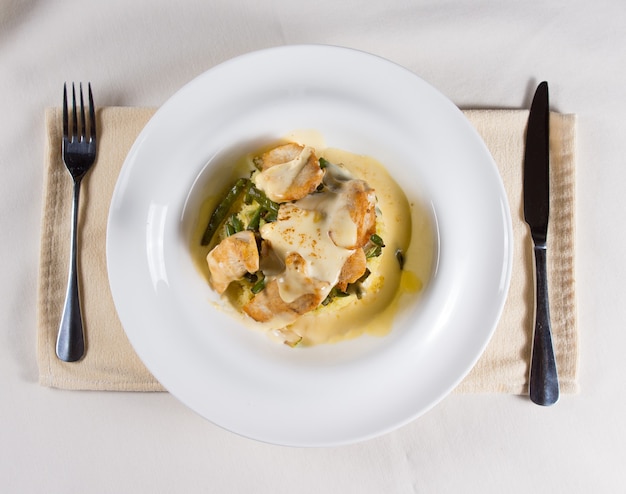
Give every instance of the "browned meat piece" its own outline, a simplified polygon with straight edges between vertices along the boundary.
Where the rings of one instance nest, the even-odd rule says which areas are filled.
[[[320,167],[317,156],[312,148],[303,146],[296,143],[289,143],[273,148],[254,159],[255,163],[263,172],[257,176],[256,183],[270,199],[276,202],[285,202],[298,200],[313,192],[321,183],[324,173]]]
[[[371,236],[376,230],[376,199],[374,191],[363,180],[351,180],[345,183],[344,188],[342,192],[345,196],[345,207],[348,211],[351,219],[356,226],[356,238],[354,245],[341,245],[342,247],[350,249],[360,249],[368,242]],[[330,235],[334,242],[339,245],[336,239],[340,234],[333,236],[333,231],[331,227]]]
[[[278,320],[285,326],[294,322],[300,315],[313,309],[318,306],[321,302],[316,294],[311,293],[300,296],[294,301],[290,303],[284,302],[280,296],[278,282],[277,280],[273,280],[267,284],[264,290],[260,292],[249,302],[243,307],[243,311],[256,321],[261,322],[267,322],[271,320]]]
[[[283,325],[291,324],[301,315],[314,309],[321,303],[324,297],[321,284],[307,277],[302,271],[305,265],[305,261],[298,253],[291,253],[285,261],[286,269],[283,278],[284,282],[295,284],[296,296],[294,300],[287,302],[281,297],[278,280],[274,279],[267,284],[264,290],[260,292],[249,302],[243,308],[244,312],[258,322],[267,322],[271,320],[278,320]],[[302,289],[302,294],[297,296],[298,289]]]
[[[366,263],[367,261],[365,253],[360,247],[346,261],[343,266],[336,285],[338,289],[345,292],[348,284],[356,282],[366,271]]]
[[[254,233],[250,231],[242,231],[226,238],[219,243],[215,248],[211,250],[207,256],[207,261],[211,276],[211,284],[216,291],[221,294],[227,289],[230,283],[243,277],[246,272],[254,273],[259,270],[259,255]]]
[[[305,147],[296,143],[290,142],[273,148],[257,157],[254,160],[255,164],[263,171],[277,165],[286,163],[295,159],[301,154]]]

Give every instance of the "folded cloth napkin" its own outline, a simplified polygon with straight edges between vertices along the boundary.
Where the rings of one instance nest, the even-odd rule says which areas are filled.
[[[133,350],[118,319],[108,284],[105,249],[108,209],[119,171],[132,144],[155,110],[151,108],[130,108],[106,107],[98,110],[99,141],[97,161],[83,182],[80,216],[80,253],[81,289],[87,347],[86,357],[75,363],[65,363],[55,357],[55,340],[65,293],[69,250],[72,181],[61,160],[61,110],[55,108],[46,110],[46,142],[38,310],[38,363],[41,385],[67,389],[137,391],[160,391],[165,390],[145,367]],[[525,131],[528,114],[526,110],[466,110],[465,114],[486,142],[499,168],[510,202],[514,236],[514,263],[510,290],[501,319],[493,337],[478,363],[457,388],[456,392],[475,393],[493,392],[519,394],[527,393],[534,309],[534,286],[532,248],[528,229],[523,219],[522,194],[522,167]],[[574,261],[575,116],[552,113],[551,118],[551,217],[549,234],[548,259],[552,328],[562,393],[578,392],[578,335],[576,321]]]

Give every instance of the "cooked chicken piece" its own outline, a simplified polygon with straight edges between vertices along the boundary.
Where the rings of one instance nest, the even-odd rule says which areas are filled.
[[[262,172],[255,177],[255,184],[264,191],[268,198],[276,202],[286,202],[300,199],[315,191],[323,179],[324,173],[320,167],[318,159],[313,148],[295,143],[289,143],[274,148],[254,159],[256,165]]]
[[[325,296],[325,284],[316,280],[309,278],[304,271],[306,267],[306,261],[298,253],[291,253],[285,261],[285,274],[279,278],[271,280],[266,286],[264,290],[260,292],[249,302],[243,308],[244,312],[258,322],[267,322],[271,320],[278,320],[285,326],[295,321],[299,316],[316,308],[321,303]],[[281,294],[281,283],[286,294]]]
[[[355,283],[365,272],[367,267],[366,265],[367,259],[363,249],[359,248],[347,259],[343,266],[339,276],[338,282],[336,286],[338,289],[345,292],[349,283]]]
[[[305,146],[292,142],[291,142],[275,147],[255,158],[254,161],[257,167],[264,171],[276,165],[283,164],[298,158],[305,148]]]
[[[207,261],[211,276],[211,284],[216,291],[221,294],[227,289],[230,283],[243,277],[246,272],[253,273],[259,270],[259,255],[255,236],[252,231],[243,231],[237,233],[222,240],[216,247],[211,250],[207,256]]]
[[[256,321],[261,322],[267,322],[271,320],[279,320],[282,325],[288,325],[294,322],[300,315],[313,309],[318,306],[321,302],[318,295],[312,293],[303,295],[290,303],[284,302],[280,296],[278,280],[274,279],[267,284],[263,291],[259,292],[254,298],[243,307],[243,311]]]
[[[365,245],[376,230],[376,199],[374,191],[363,180],[350,180],[343,185],[344,207],[349,213],[350,218],[356,227],[356,234],[354,242],[346,245],[345,237],[342,233],[344,228],[339,220],[336,225],[331,225],[329,235],[335,244],[342,247],[350,249],[359,249]]]

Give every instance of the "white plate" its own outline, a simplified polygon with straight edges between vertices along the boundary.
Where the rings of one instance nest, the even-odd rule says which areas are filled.
[[[482,140],[457,108],[441,94],[406,69],[372,55],[348,49],[325,46],[290,46],[255,52],[230,60],[204,73],[179,90],[156,113],[138,137],[125,162],[113,195],[108,225],[107,254],[110,283],[117,311],[134,349],[153,375],[179,400],[215,424],[247,437],[280,445],[323,446],[350,443],[383,434],[411,421],[443,399],[473,367],[487,344],[499,318],[508,288],[512,261],[511,222],[506,196],[496,167]],[[391,334],[381,338],[367,336],[347,342],[293,350],[241,326],[207,302],[214,295],[191,261],[188,245],[193,212],[198,203],[197,190],[217,165],[295,129],[317,129],[330,146],[373,157],[383,163],[409,196],[428,202],[437,228],[438,254],[436,269],[419,303],[396,318]]]

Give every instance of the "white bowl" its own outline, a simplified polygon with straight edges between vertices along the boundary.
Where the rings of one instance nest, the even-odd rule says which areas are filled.
[[[159,109],[136,140],[124,164],[112,200],[107,233],[107,255],[110,284],[119,317],[136,352],[155,377],[184,404],[216,424],[238,434],[265,442],[297,446],[324,446],[349,443],[380,435],[415,419],[450,393],[476,363],[493,333],[506,298],[512,265],[511,219],[504,189],[495,164],[483,142],[464,116],[449,100],[408,70],[371,54],[329,46],[289,46],[250,53],[212,68],[183,87]],[[188,243],[203,186],[224,163],[296,129],[314,129],[323,135],[328,145],[375,158],[385,165],[410,199],[419,200],[431,210],[437,241],[437,258],[431,279],[416,304],[396,316],[391,333],[383,337],[366,336],[338,344],[292,349],[242,326],[210,302],[216,297],[192,261]]]

